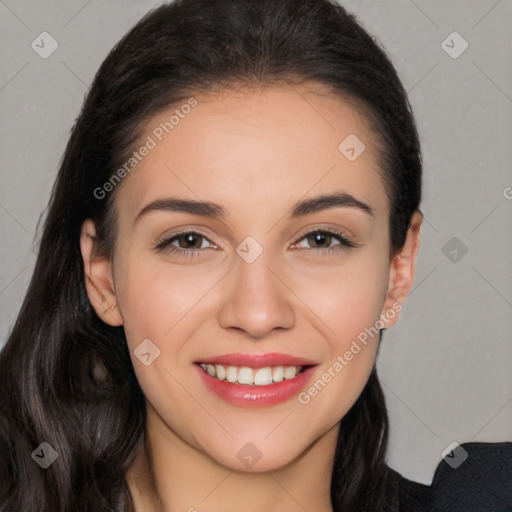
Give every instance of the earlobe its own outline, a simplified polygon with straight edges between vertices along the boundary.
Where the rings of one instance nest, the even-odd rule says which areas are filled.
[[[82,225],[80,240],[80,247],[84,265],[84,274],[86,290],[90,301],[98,316],[106,323],[112,326],[118,326],[123,324],[123,319],[118,307],[112,274],[111,261],[109,257],[96,255],[96,232],[94,222],[90,219],[86,219]]]
[[[385,324],[383,328],[388,328],[395,324],[403,304],[412,287],[414,281],[416,257],[419,249],[420,241],[420,229],[423,218],[422,212],[418,210],[413,213],[411,218],[404,245],[400,251],[393,258],[390,265],[390,269],[387,294],[381,314],[381,318]]]

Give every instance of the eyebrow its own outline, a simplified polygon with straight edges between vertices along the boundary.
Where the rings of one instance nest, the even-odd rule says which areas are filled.
[[[229,211],[219,204],[211,202],[188,199],[183,199],[175,197],[171,197],[163,199],[159,199],[152,202],[143,207],[134,220],[135,223],[141,216],[153,211],[163,211],[182,212],[217,219],[226,220],[230,215]],[[324,195],[300,201],[294,204],[291,210],[290,218],[296,218],[311,214],[328,209],[340,207],[355,208],[360,210],[374,217],[374,211],[369,205],[349,194],[344,192],[338,192],[332,194]]]

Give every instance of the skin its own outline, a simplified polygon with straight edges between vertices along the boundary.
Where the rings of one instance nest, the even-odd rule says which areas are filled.
[[[233,406],[205,389],[193,363],[209,356],[231,353],[283,353],[310,359],[318,365],[305,391],[343,355],[360,333],[381,319],[387,329],[399,318],[395,306],[403,303],[412,286],[422,213],[414,213],[403,249],[389,261],[389,203],[378,168],[374,135],[363,117],[345,100],[327,93],[317,84],[306,83],[299,86],[280,85],[256,90],[227,90],[195,95],[198,105],[143,160],[120,185],[115,202],[118,216],[116,248],[111,258],[96,254],[93,221],[84,221],[81,242],[88,295],[98,315],[109,325],[123,325],[136,374],[147,401],[147,428],[136,459],[126,475],[137,511],[216,511],[263,510],[331,512],[330,479],[339,423],[362,391],[376,359],[378,334],[305,405],[295,396],[277,405],[255,408]],[[222,220],[173,211],[152,211],[135,219],[145,204],[170,196],[216,202],[229,211],[229,218]],[[373,216],[355,207],[334,207],[293,219],[288,214],[294,202],[337,191],[349,193],[372,208]],[[160,239],[188,228],[202,235],[193,247],[201,247],[192,258],[153,248]],[[335,237],[318,242],[305,236],[316,228],[340,230],[359,247],[345,249]],[[367,147],[355,161],[349,161],[337,147],[350,134],[355,134]],[[136,347],[147,337],[160,349],[160,356],[147,367],[133,354]],[[248,236],[252,236],[264,250],[250,265],[236,253],[236,247]],[[249,469],[236,455],[250,441],[261,452],[261,459]],[[174,112],[172,108],[150,120],[141,141]],[[174,239],[173,246],[187,252],[186,240]]]

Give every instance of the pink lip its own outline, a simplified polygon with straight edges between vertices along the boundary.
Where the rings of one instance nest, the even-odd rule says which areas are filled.
[[[315,362],[301,358],[289,355],[276,353],[256,354],[249,354],[233,353],[220,356],[216,356],[196,361],[196,363],[217,364],[236,366],[247,366],[253,368],[259,368],[269,366],[312,366],[316,364]]]
[[[219,380],[207,374],[197,363],[195,366],[206,387],[222,399],[233,405],[247,407],[258,407],[275,405],[284,401],[297,394],[303,388],[314,373],[315,367],[311,366],[295,377],[295,378],[277,383],[261,386],[237,384]],[[267,366],[271,366],[267,361]]]

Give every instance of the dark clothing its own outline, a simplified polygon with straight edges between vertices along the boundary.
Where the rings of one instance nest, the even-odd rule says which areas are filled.
[[[512,512],[512,442],[486,443],[469,442],[460,445],[466,452],[461,452],[459,448],[442,460],[437,467],[431,485],[426,485],[408,480],[394,470],[396,499],[391,511],[396,512]],[[459,461],[457,457],[465,458],[467,453],[467,458],[455,468]]]

